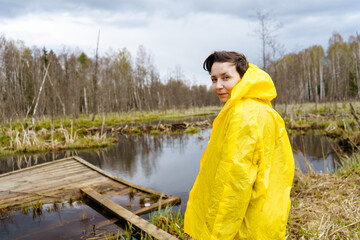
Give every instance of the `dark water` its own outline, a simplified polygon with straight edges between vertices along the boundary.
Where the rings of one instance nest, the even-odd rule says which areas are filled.
[[[94,223],[97,227],[101,223],[106,223],[111,216],[107,215],[104,216],[88,205],[73,203],[71,207],[67,202],[63,207],[60,203],[57,210],[48,211],[47,208],[52,207],[53,204],[44,205],[41,214],[37,213],[33,214],[32,209],[25,215],[21,210],[9,212],[8,211],[7,216],[2,216],[3,218],[0,222],[0,239],[4,240],[7,239],[64,239],[86,239],[94,236],[93,229]],[[102,232],[116,232],[122,229],[118,225],[112,224],[105,229],[100,227],[95,230],[95,234],[99,234]]]
[[[330,172],[334,172],[336,168],[341,165],[340,160],[341,149],[338,148],[340,147],[336,144],[336,140],[320,135],[320,133],[310,131],[305,135],[300,135],[296,133],[289,134],[289,138],[292,146],[296,165],[299,168],[304,172],[314,171],[315,172],[324,172],[322,173]]]
[[[70,151],[59,153],[51,153],[28,156],[24,155],[8,157],[0,159],[0,174],[73,155],[77,155],[106,171],[114,175],[139,185],[172,195],[180,196],[182,200],[180,207],[184,213],[189,192],[199,171],[199,162],[208,142],[211,130],[209,129],[193,135],[180,134],[152,136],[150,135],[126,136],[119,137],[119,142],[115,145],[105,149],[89,151]],[[106,219],[87,205],[80,205],[72,208],[65,208],[58,212],[46,213],[39,219],[17,213],[10,220],[0,221],[0,239],[12,239],[12,234],[19,235],[34,232],[49,237],[65,229],[70,228],[65,232],[73,236],[83,236],[91,232],[91,225]],[[294,134],[289,135],[298,167],[305,171],[309,171],[305,159],[311,163],[313,170],[323,172],[334,171],[337,161],[337,157],[331,146],[335,144],[330,140],[313,132],[303,136]],[[88,225],[84,225],[81,219],[84,209],[91,215],[92,222],[88,220]],[[73,224],[62,224],[71,220]]]

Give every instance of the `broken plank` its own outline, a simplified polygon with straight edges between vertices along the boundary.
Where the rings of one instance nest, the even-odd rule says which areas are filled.
[[[162,198],[167,198],[167,196],[165,193],[161,193],[154,190],[142,187],[132,183],[125,180],[112,175],[97,167],[91,164],[79,157],[75,156],[72,157],[77,160],[79,162],[100,173],[107,177],[111,178],[113,180],[123,184],[134,188],[147,193],[154,194],[160,196],[164,197]]]
[[[144,207],[133,212],[134,214],[139,215],[145,214],[158,209],[159,208],[159,204],[161,204],[161,207],[164,207],[168,205],[173,205],[180,204],[181,202],[181,198],[179,197],[169,197],[168,199],[164,199],[164,200],[161,199],[160,203],[158,202],[151,205],[147,207]]]
[[[179,240],[176,237],[164,231],[142,218],[138,216],[117,204],[109,199],[98,193],[91,188],[87,187],[80,190],[87,195],[91,199],[111,212],[118,217],[122,218],[143,231],[160,240]]]

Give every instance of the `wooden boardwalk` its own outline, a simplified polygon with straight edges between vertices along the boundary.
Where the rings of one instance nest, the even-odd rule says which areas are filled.
[[[180,197],[169,197],[165,194],[133,184],[110,174],[78,157],[71,157],[46,163],[0,175],[0,210],[9,207],[20,207],[26,205],[30,205],[40,199],[42,203],[52,203],[64,201],[74,200],[81,195],[80,189],[87,189],[93,194],[98,194],[105,198],[114,196],[122,198],[126,203],[119,207],[126,210],[122,212],[135,216],[150,212],[158,209],[159,205],[158,198],[162,199],[161,206],[179,204],[181,201]],[[104,207],[109,209],[107,205]]]

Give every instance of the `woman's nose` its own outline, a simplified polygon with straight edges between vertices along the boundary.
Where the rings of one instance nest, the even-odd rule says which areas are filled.
[[[215,85],[216,89],[222,89],[223,88],[223,84],[221,80],[220,82],[219,79],[216,83],[216,87]]]

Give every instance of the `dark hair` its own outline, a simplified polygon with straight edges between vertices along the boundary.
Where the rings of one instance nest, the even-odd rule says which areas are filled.
[[[210,75],[212,66],[215,62],[229,62],[234,64],[238,73],[239,73],[240,77],[242,78],[249,66],[249,64],[245,56],[245,55],[232,51],[215,51],[215,52],[208,56],[204,62],[203,65],[204,70],[208,71]]]

